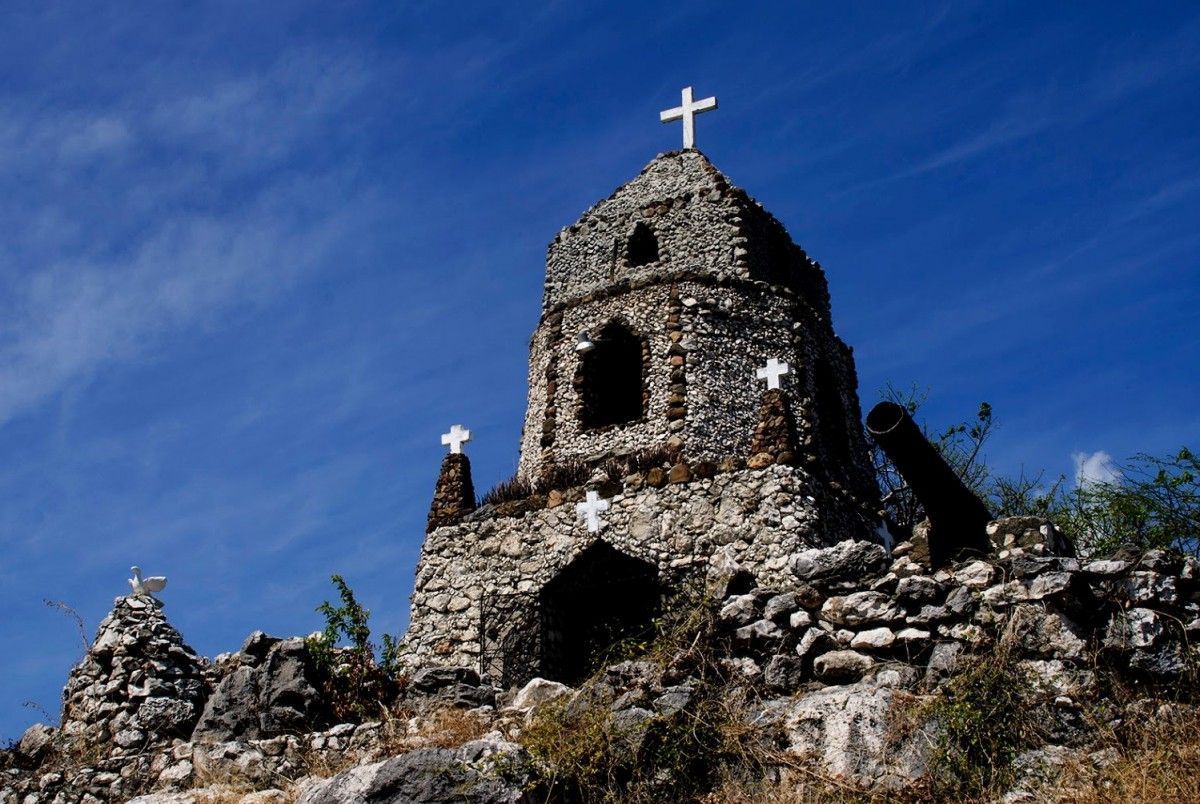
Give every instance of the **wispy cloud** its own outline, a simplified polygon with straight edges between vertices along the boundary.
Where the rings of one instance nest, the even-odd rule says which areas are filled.
[[[1080,452],[1073,453],[1072,457],[1075,468],[1075,479],[1077,487],[1084,489],[1093,486],[1118,483],[1121,479],[1121,472],[1111,455],[1105,451],[1102,450],[1090,453]]]
[[[325,122],[361,91],[367,78],[357,61],[293,53],[283,56],[268,70],[185,90],[146,78],[147,92],[120,106],[47,110],[8,105],[0,109],[0,180],[29,183],[22,205],[0,202],[0,222],[15,235],[0,251],[5,266],[0,311],[0,425],[77,382],[85,382],[105,367],[149,352],[163,335],[210,322],[231,306],[260,303],[285,289],[323,263],[363,209],[363,187],[346,188],[334,172],[269,172],[303,143],[320,136]],[[213,171],[224,174],[227,194],[231,172],[246,176],[240,198],[213,199]],[[169,161],[155,163],[154,153],[171,154]],[[143,161],[135,163],[129,153],[136,149]]]

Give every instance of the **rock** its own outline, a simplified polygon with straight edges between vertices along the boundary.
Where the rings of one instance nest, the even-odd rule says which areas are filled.
[[[61,733],[68,749],[73,745],[100,759],[117,749],[149,749],[169,744],[173,739],[189,736],[210,692],[206,662],[185,644],[180,634],[164,617],[162,601],[148,595],[116,598],[112,612],[101,622],[95,642],[71,673],[65,689]]]
[[[787,621],[791,614],[797,611],[799,607],[795,593],[783,593],[772,597],[767,600],[763,609],[763,618],[780,623]]]
[[[925,646],[931,638],[931,632],[926,630],[909,627],[897,631],[895,635],[896,640],[908,647],[918,649]]]
[[[190,735],[193,724],[197,721],[197,712],[195,706],[189,701],[157,696],[148,698],[143,702],[133,721],[141,729],[151,734],[185,738]]]
[[[888,562],[886,553],[880,545],[871,542],[847,540],[827,548],[818,548],[800,551],[793,560],[792,569],[795,575],[802,580],[811,581],[819,580],[824,581],[860,580],[884,571]]]
[[[823,774],[869,790],[894,791],[910,786],[925,775],[929,748],[937,742],[923,727],[898,735],[892,726],[894,714],[902,699],[895,689],[866,683],[845,686],[832,686],[795,698],[784,698],[769,702],[754,722],[765,730],[781,732],[786,753],[800,763],[815,762]]]
[[[941,589],[939,584],[931,578],[926,576],[915,575],[903,578],[898,581],[895,592],[895,598],[900,602],[907,605],[934,604],[941,596]]]
[[[959,617],[966,617],[973,613],[978,604],[978,599],[967,586],[961,586],[952,590],[947,596],[944,606],[950,613]],[[913,622],[918,622],[913,618],[909,619]]]
[[[785,637],[785,633],[780,627],[770,620],[763,619],[737,629],[734,636],[736,644],[743,650],[763,654],[773,653],[781,644]]]
[[[573,690],[565,684],[541,678],[534,678],[525,685],[517,694],[510,705],[512,708],[525,710],[532,709],[559,699],[570,694]]]
[[[1175,577],[1150,570],[1138,570],[1130,573],[1124,583],[1124,591],[1134,603],[1141,604],[1156,602],[1167,603],[1175,603],[1178,599]]]
[[[981,560],[976,560],[968,563],[956,569],[953,574],[954,580],[963,587],[975,590],[981,590],[991,586],[998,570],[992,564]]]
[[[855,635],[850,643],[850,647],[857,650],[862,649],[882,650],[891,646],[896,640],[896,634],[888,627],[879,627],[861,632]]]
[[[757,680],[762,674],[762,669],[759,664],[752,659],[745,657],[719,659],[718,664],[729,677],[751,682]]]
[[[755,621],[759,618],[757,600],[756,596],[752,594],[742,594],[728,598],[723,604],[718,614],[719,619],[732,626],[743,626]]]
[[[916,625],[930,625],[942,622],[948,619],[952,616],[950,610],[944,606],[923,606],[916,614],[910,615],[907,619],[909,623]]]
[[[803,635],[795,651],[799,657],[811,660],[816,655],[827,651],[836,649],[837,644],[834,638],[827,632],[820,628],[811,628]]]
[[[1034,516],[1015,516],[996,520],[988,524],[986,531],[991,542],[996,551],[1015,548],[1041,555],[1062,556],[1075,556],[1074,548],[1069,539],[1052,523],[1042,518]]]
[[[931,680],[938,680],[947,677],[954,672],[957,667],[959,658],[962,648],[960,644],[952,642],[939,642],[934,646],[927,664],[927,678]]]
[[[482,804],[512,804],[523,801],[528,778],[521,769],[525,759],[524,751],[517,745],[494,738],[485,738],[454,748],[426,748],[413,751],[379,762],[356,767],[314,784],[302,793],[296,804],[382,804],[386,802],[421,804],[437,802],[478,802]]]
[[[1021,605],[1015,609],[1012,616],[1013,627],[1022,648],[1033,656],[1045,658],[1070,659],[1081,659],[1088,645],[1079,627],[1063,614],[1049,611],[1035,605]]]
[[[1179,574],[1184,565],[1183,555],[1174,550],[1152,549],[1143,553],[1137,563],[1139,569],[1150,570],[1172,575]]]
[[[472,686],[480,686],[480,677],[474,669],[466,667],[425,667],[415,672],[410,685],[411,689],[421,694],[431,695],[460,684]]]
[[[835,650],[817,657],[813,663],[813,672],[819,680],[828,684],[842,684],[856,682],[875,665],[875,660],[870,657],[852,650]]]
[[[777,655],[768,662],[763,674],[763,683],[771,690],[786,694],[794,692],[801,684],[804,678],[804,662],[799,656]]]
[[[243,665],[256,666],[265,658],[270,649],[280,642],[280,638],[269,636],[260,630],[256,630],[247,637],[239,650],[239,660]]]
[[[663,693],[652,702],[653,709],[661,715],[669,716],[681,711],[690,704],[694,696],[694,689],[687,685],[676,685],[665,689]]]
[[[755,581],[753,574],[748,571],[723,549],[715,554],[710,560],[706,572],[705,585],[710,597],[717,600],[724,600],[730,596],[746,594],[753,589]]]
[[[830,597],[821,608],[821,618],[832,623],[853,628],[864,625],[879,623],[885,624],[903,621],[905,612],[891,600],[888,596],[878,592],[857,592],[844,596]]]
[[[1127,571],[1130,567],[1131,563],[1127,561],[1117,560],[1096,560],[1087,562],[1083,566],[1083,571],[1090,574],[1100,576],[1111,576],[1118,575]]]
[[[56,732],[54,728],[44,724],[38,723],[29,727],[24,733],[18,742],[16,748],[19,755],[26,761],[36,766],[52,746]]]
[[[257,715],[258,705],[258,673],[254,667],[242,665],[224,678],[210,697],[192,735],[192,739],[197,741],[222,742],[233,739],[256,739],[262,735]]]
[[[1114,614],[1105,631],[1104,644],[1107,648],[1123,651],[1147,648],[1155,644],[1164,632],[1163,622],[1155,611],[1144,608],[1135,608]]]
[[[239,666],[222,680],[208,701],[192,733],[192,740],[209,743],[268,738],[282,734],[318,731],[332,724],[332,712],[322,694],[322,674],[305,639],[297,637],[281,639],[251,635],[246,644],[254,650],[261,650],[264,644],[266,652],[261,659]]]
[[[807,611],[801,609],[792,613],[788,619],[789,627],[798,631],[807,628],[812,624],[813,620],[811,616]]]

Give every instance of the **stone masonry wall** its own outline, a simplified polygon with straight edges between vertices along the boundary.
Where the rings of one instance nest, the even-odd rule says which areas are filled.
[[[529,401],[521,449],[520,474],[534,482],[544,467],[556,461],[589,460],[648,448],[670,446],[680,449],[688,459],[714,461],[746,454],[755,422],[756,405],[764,385],[755,372],[771,357],[785,360],[794,372],[782,381],[796,412],[802,450],[811,464],[838,454],[836,475],[866,501],[875,494],[869,471],[867,443],[861,427],[852,358],[845,346],[792,295],[758,282],[722,286],[696,281],[681,281],[584,301],[559,311],[540,325],[531,345]],[[581,398],[571,381],[582,363],[570,333],[595,332],[614,319],[622,322],[649,341],[649,359],[644,379],[649,402],[643,419],[623,425],[586,430],[580,423]],[[820,442],[819,418],[834,415],[843,420],[837,430],[847,442],[840,450]],[[820,409],[815,382],[821,375],[826,397],[840,400],[835,408]],[[822,374],[814,369],[822,362],[828,367]]]
[[[518,622],[521,613],[511,609],[536,592],[588,547],[600,539],[625,554],[657,565],[664,580],[704,571],[717,554],[745,566],[761,585],[778,585],[787,577],[790,558],[798,551],[842,538],[841,528],[830,532],[824,523],[846,524],[846,515],[834,509],[839,501],[827,495],[807,472],[794,466],[778,465],[766,469],[733,471],[661,487],[627,486],[611,498],[601,531],[593,534],[577,521],[574,503],[584,494],[579,488],[561,497],[558,505],[511,517],[501,517],[485,506],[456,525],[439,528],[428,535],[417,572],[407,644],[415,664],[480,667],[482,614],[486,603],[498,622]]]

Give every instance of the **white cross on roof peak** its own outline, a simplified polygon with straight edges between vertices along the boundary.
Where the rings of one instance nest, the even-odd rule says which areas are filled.
[[[453,424],[448,433],[442,434],[440,442],[444,445],[449,446],[451,454],[458,454],[462,453],[462,445],[471,440],[471,432],[465,428],[460,424]]]
[[[682,119],[683,127],[683,149],[694,149],[695,141],[694,116],[698,114],[717,109],[717,98],[713,96],[693,102],[693,88],[689,86],[682,89],[681,97],[681,105],[664,111],[660,112],[660,122],[667,123]]]

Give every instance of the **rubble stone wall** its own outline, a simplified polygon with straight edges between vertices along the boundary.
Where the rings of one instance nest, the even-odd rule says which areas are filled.
[[[838,540],[848,519],[841,500],[826,494],[803,468],[779,464],[765,469],[732,471],[655,488],[640,482],[626,485],[610,498],[611,508],[603,515],[604,527],[593,535],[577,519],[574,503],[584,495],[579,488],[559,498],[557,505],[511,517],[500,516],[485,506],[456,525],[438,528],[427,536],[415,583],[410,626],[406,639],[414,663],[480,668],[483,597],[499,602],[491,615],[501,621],[517,621],[519,613],[506,607],[522,605],[523,596],[533,595],[589,546],[600,539],[627,555],[656,565],[665,580],[706,570],[716,553],[740,563],[764,586],[787,582],[790,557],[800,550]],[[826,530],[826,522],[837,522],[838,529]]]

